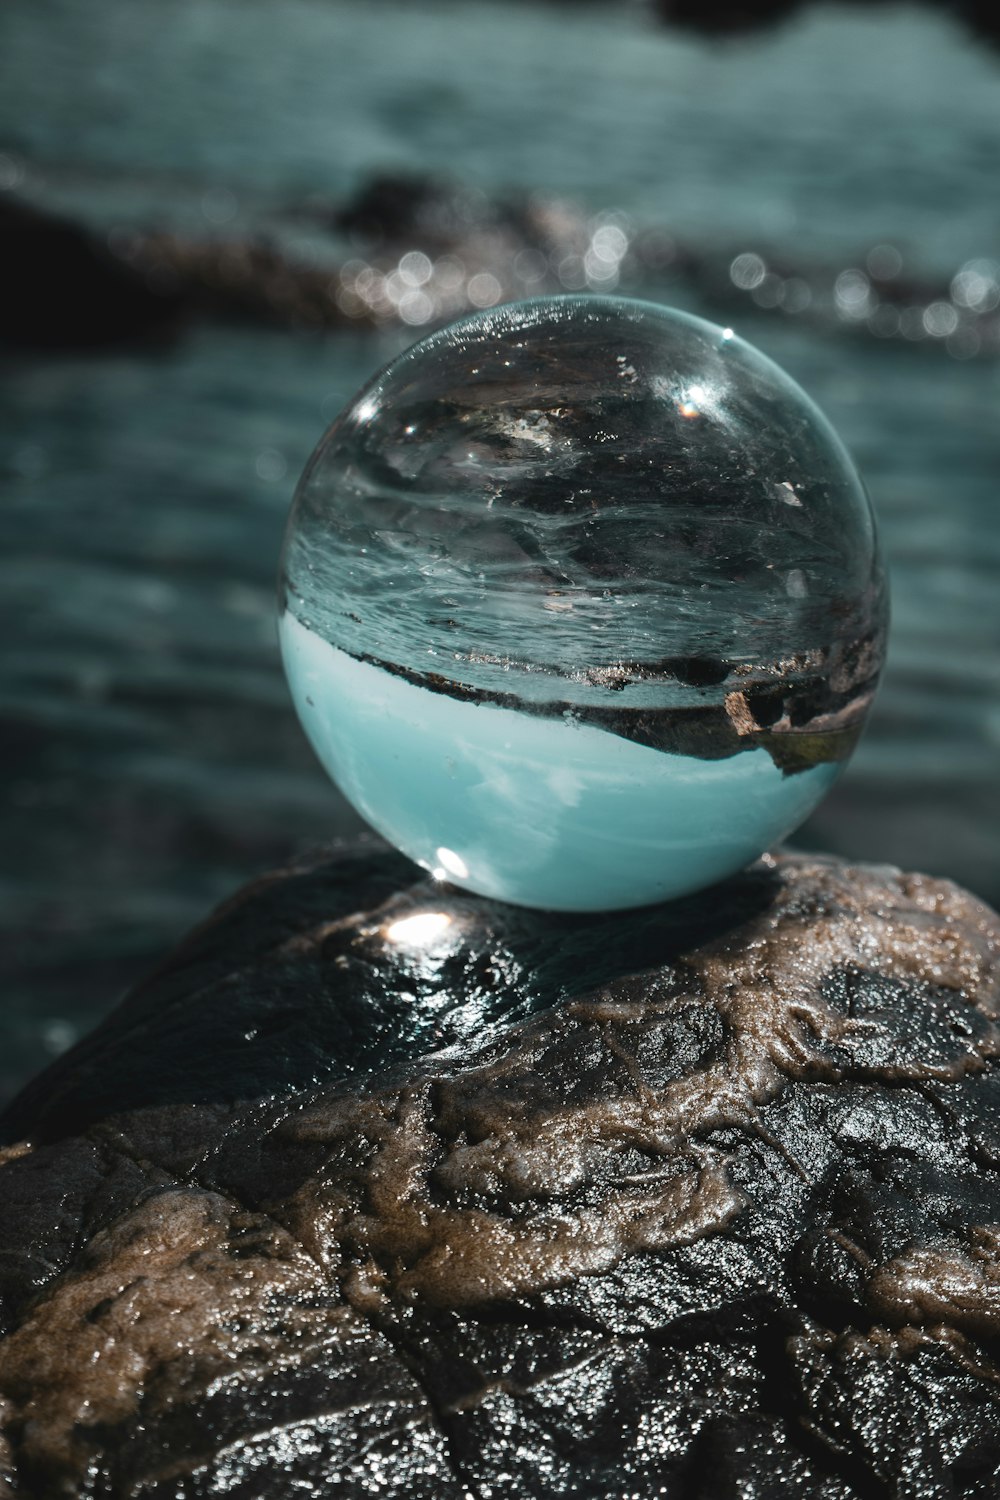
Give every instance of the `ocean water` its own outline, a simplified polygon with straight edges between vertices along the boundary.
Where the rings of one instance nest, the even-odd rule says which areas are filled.
[[[311,744],[367,821],[425,869],[484,895],[546,909],[597,911],[649,904],[687,894],[737,871],[788,833],[834,781],[841,767],[832,762],[786,777],[763,748],[714,761],[663,752],[567,717],[547,717],[489,704],[466,702],[417,686],[332,646],[286,611],[280,622],[281,647],[292,693]]]
[[[913,273],[946,280],[966,260],[996,251],[995,171],[1000,63],[942,15],[914,7],[815,7],[779,31],[712,45],[656,27],[639,5],[344,4],[328,0],[93,0],[9,0],[0,15],[0,181],[105,230],[149,222],[207,234],[260,231],[309,253],[319,232],[299,211],[314,196],[336,200],[378,169],[445,171],[491,194],[511,187],[570,197],[592,210],[614,207],[718,253],[767,250],[787,264],[859,264],[872,243],[892,241]],[[3,356],[0,437],[0,758],[6,794],[0,827],[4,997],[0,1089],[5,1092],[82,1032],[208,907],[258,871],[317,840],[361,827],[319,768],[296,725],[275,643],[274,573],[293,482],[326,423],[366,378],[413,335],[395,330],[322,336],[204,323],[167,349],[82,357]],[[748,301],[737,330],[786,367],[830,416],[864,471],[882,527],[894,592],[889,668],[867,735],[844,777],[796,842],[945,874],[1000,902],[1000,530],[995,499],[1000,462],[1000,364],[951,358],[939,341],[887,341],[754,308]],[[734,316],[684,279],[641,288],[719,322]]]

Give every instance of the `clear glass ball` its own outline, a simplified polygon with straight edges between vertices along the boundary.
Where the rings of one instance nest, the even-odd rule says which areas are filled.
[[[563,910],[618,909],[663,900],[710,884],[741,868],[800,824],[837,777],[857,741],[882,665],[888,604],[871,508],[859,475],[827,420],[783,370],[728,330],[660,306],[618,298],[556,297],[487,310],[430,335],[402,354],[366,387],[325,433],[298,486],[283,552],[280,642],[295,706],[322,764],[361,814],[400,849],[438,877],[503,901]]]

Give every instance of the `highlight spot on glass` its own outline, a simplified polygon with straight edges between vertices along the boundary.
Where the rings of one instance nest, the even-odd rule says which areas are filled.
[[[438,847],[436,854],[438,864],[448,874],[459,880],[466,880],[469,876],[469,870],[464,860],[455,852],[445,847]]]

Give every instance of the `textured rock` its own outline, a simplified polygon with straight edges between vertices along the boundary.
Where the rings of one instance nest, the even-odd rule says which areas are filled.
[[[994,1497],[1000,1487],[1000,1028],[1000,924],[985,907],[941,880],[803,858],[769,862],[700,899],[606,918],[554,916],[501,907],[432,886],[399,857],[374,845],[258,882],[205,925],[88,1040],[43,1075],[9,1111],[0,1170],[0,1494],[37,1497],[351,1496],[810,1497]]]

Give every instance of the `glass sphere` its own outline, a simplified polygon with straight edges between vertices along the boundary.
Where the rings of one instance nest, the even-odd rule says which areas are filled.
[[[300,480],[283,552],[280,636],[288,680],[299,716],[323,765],[360,813],[395,845],[438,877],[503,901],[564,910],[626,908],[684,894],[733,873],[797,827],[832,784],[855,745],[878,679],[884,652],[886,597],[870,502],[849,457],[827,421],[788,375],[731,331],[659,306],[619,298],[553,297],[484,311],[428,336],[400,356],[366,387],[327,431]]]

